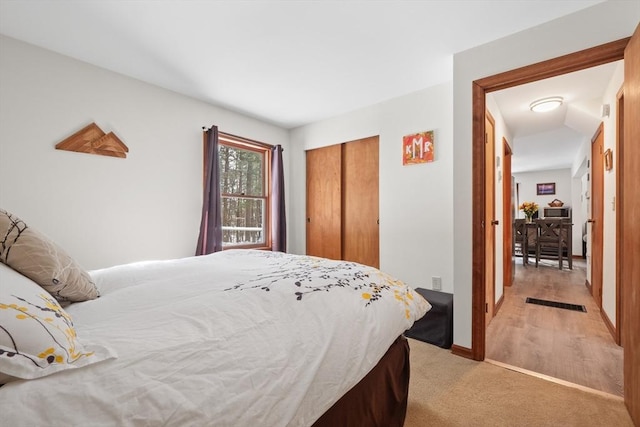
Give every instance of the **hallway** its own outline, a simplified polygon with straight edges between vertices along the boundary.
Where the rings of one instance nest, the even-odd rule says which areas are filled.
[[[517,258],[513,286],[505,288],[504,301],[498,313],[487,327],[486,342],[486,358],[567,381],[618,396],[623,396],[623,348],[616,345],[603,320],[599,310],[585,285],[586,265],[583,259],[574,259],[573,270],[557,269],[557,262],[545,261],[537,268],[533,265],[523,266],[521,260]],[[527,297],[580,305],[584,305],[587,313],[526,303]]]

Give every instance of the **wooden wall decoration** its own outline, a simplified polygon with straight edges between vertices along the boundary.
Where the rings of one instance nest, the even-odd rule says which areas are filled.
[[[93,122],[79,131],[55,145],[55,149],[84,153],[102,155],[115,157],[126,158],[126,153],[129,151],[127,146],[112,132],[106,133]]]

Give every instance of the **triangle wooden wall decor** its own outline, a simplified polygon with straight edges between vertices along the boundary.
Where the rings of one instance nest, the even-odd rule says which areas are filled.
[[[126,158],[126,153],[129,151],[127,146],[112,132],[106,133],[94,123],[92,123],[55,145],[55,149],[84,153],[110,156],[115,157]]]

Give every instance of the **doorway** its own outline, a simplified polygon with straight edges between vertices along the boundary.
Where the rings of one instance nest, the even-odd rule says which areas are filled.
[[[485,214],[483,181],[485,173],[484,148],[484,133],[485,99],[486,93],[611,62],[625,58],[625,48],[630,47],[626,55],[630,59],[628,67],[625,60],[625,76],[634,75],[640,68],[637,64],[640,60],[640,25],[632,39],[624,39],[551,60],[474,81],[472,90],[473,120],[472,132],[473,146],[472,154],[473,164],[473,192],[472,203],[474,217],[483,218]],[[483,360],[485,356],[485,337],[486,329],[484,307],[486,298],[484,262],[485,258],[485,250],[483,242],[483,228],[481,223],[474,221],[472,225],[473,245],[472,264],[482,268],[474,268],[472,272],[472,343],[471,356],[477,360]],[[626,336],[632,335],[634,343],[638,341],[638,331],[630,331],[629,325],[638,319],[637,313],[631,315],[629,308],[633,300],[637,305],[638,291],[631,279],[640,269],[633,262],[636,235],[625,234],[623,247],[629,249],[621,254],[622,277],[630,279],[623,283],[624,306],[623,329]],[[640,407],[635,399],[640,393],[640,385],[637,375],[638,345],[633,344],[633,348],[625,347],[625,400],[632,416],[640,414]],[[639,164],[637,148],[631,153],[632,146],[626,144],[624,164]],[[622,203],[623,213],[622,225],[630,232],[632,230],[640,232]],[[630,110],[639,111],[640,99],[629,100],[629,94],[625,92],[625,113],[630,115]],[[625,141],[629,140],[632,135],[637,137],[640,132],[636,127],[625,125]],[[621,184],[624,190],[639,194],[638,189],[623,177]],[[638,78],[625,82],[625,86],[632,85],[636,90],[640,85]]]
[[[496,145],[496,164],[503,166],[503,229],[504,240],[503,283],[496,281],[496,292],[502,296],[500,310],[495,309],[495,317],[486,323],[486,359],[616,395],[622,396],[622,349],[617,345],[601,315],[600,292],[592,294],[584,283],[598,283],[593,279],[601,276],[602,250],[596,250],[598,226],[603,224],[602,206],[604,177],[602,162],[597,159],[598,152],[602,158],[605,129],[612,134],[617,110],[611,109],[611,119],[601,119],[598,103],[590,110],[577,110],[583,101],[606,95],[606,102],[615,102],[609,86],[622,82],[622,63],[618,61],[581,71],[488,94],[486,103],[488,111],[493,114],[498,132],[508,132],[509,139],[514,141],[514,177],[522,191],[522,201],[539,203],[539,218],[549,215],[548,202],[560,199],[565,202],[562,210],[554,211],[569,215],[571,226],[577,238],[570,242],[575,256],[582,252],[581,238],[588,218],[592,219],[589,225],[594,244],[590,244],[592,267],[590,277],[586,273],[586,260],[573,258],[573,269],[566,257],[571,254],[567,246],[562,270],[558,270],[558,262],[544,257],[534,264],[536,243],[534,234],[535,224],[529,225],[529,264],[524,263],[523,252],[514,259],[514,282],[508,290],[511,266],[511,239],[507,240],[512,206],[508,167],[511,149],[503,138],[502,146]],[[515,105],[526,105],[542,93],[564,95],[565,105],[551,112],[509,111]],[[584,312],[525,303],[528,298],[584,307]],[[553,195],[540,194],[537,187],[539,182],[553,182]],[[580,118],[581,127],[575,126],[575,118]],[[588,155],[594,147],[591,164]],[[524,218],[520,210],[514,216]],[[501,253],[498,246],[496,256]]]

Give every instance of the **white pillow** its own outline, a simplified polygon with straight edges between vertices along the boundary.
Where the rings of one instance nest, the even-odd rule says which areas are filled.
[[[71,317],[50,294],[37,284],[4,264],[0,263],[0,384],[16,379],[33,379],[49,375],[63,370],[81,367],[115,357],[115,353],[106,347],[95,345],[83,345],[78,339]]]

